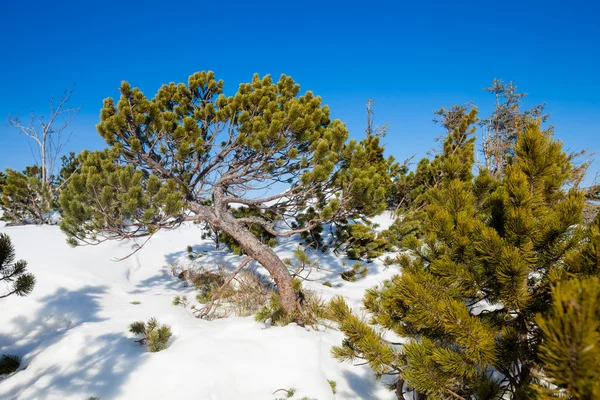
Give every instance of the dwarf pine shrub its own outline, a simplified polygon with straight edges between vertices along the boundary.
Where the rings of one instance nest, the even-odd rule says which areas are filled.
[[[169,325],[159,325],[159,322],[155,318],[151,318],[147,323],[140,321],[133,322],[129,327],[129,331],[137,335],[143,335],[142,339],[135,341],[143,345],[148,345],[149,352],[157,352],[163,350],[167,347],[168,342],[172,335]]]
[[[328,380],[328,382],[331,388],[333,394],[335,395],[337,392],[337,382],[334,380]]]
[[[172,303],[174,306],[178,306],[180,305],[184,307],[182,308],[186,308],[188,304],[188,301],[187,296],[175,296],[172,302]]]

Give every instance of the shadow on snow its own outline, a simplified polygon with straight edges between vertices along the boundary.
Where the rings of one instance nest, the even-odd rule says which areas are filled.
[[[5,392],[0,388],[1,397],[6,399],[27,398],[44,398],[52,395],[56,397],[74,395],[83,397],[96,396],[107,399],[115,397],[131,372],[140,364],[143,351],[121,333],[109,333],[94,337],[90,329],[85,329],[84,325],[91,325],[106,320],[98,315],[101,311],[99,300],[107,291],[107,286],[88,286],[75,290],[59,289],[53,294],[39,300],[43,306],[33,317],[18,316],[10,322],[15,326],[10,335],[3,335],[0,339],[0,354],[15,354],[22,357],[21,368],[1,382],[9,387]],[[85,343],[73,358],[74,362],[55,363],[44,369],[37,369],[35,363],[36,357],[41,357],[43,351],[55,346],[55,352],[69,352],[73,342],[81,341]],[[11,388],[10,379],[16,379],[19,383]],[[31,374],[24,375],[28,366],[31,370]],[[82,326],[83,331],[74,329]]]

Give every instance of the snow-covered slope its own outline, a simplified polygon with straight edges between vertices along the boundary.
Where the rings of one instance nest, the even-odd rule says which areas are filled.
[[[311,330],[297,326],[267,327],[251,318],[231,317],[212,321],[198,320],[188,310],[171,304],[174,295],[186,294],[194,299],[193,291],[168,273],[168,265],[179,259],[184,260],[186,245],[208,250],[211,244],[200,239],[200,230],[192,225],[178,230],[158,233],[139,253],[119,263],[110,260],[129,253],[132,243],[112,242],[90,247],[71,248],[66,245],[64,236],[56,226],[0,227],[0,231],[10,234],[19,258],[25,259],[38,281],[30,297],[20,298],[13,296],[0,300],[0,354],[16,354],[24,359],[20,370],[0,381],[0,399],[86,399],[94,395],[103,399],[274,399],[283,395],[272,393],[281,388],[297,388],[296,399],[305,396],[318,399],[391,399],[395,396],[378,382],[366,366],[357,367],[339,363],[331,357],[330,348],[342,341],[342,335],[334,329]],[[380,261],[374,261],[366,279],[351,283],[341,280],[337,274],[321,271],[312,276],[322,279],[304,284],[327,298],[339,294],[347,298],[352,307],[360,307],[364,290],[392,276],[396,270],[384,268]],[[172,327],[173,337],[168,348],[160,353],[149,353],[135,343],[127,328],[131,322],[153,317]],[[237,259],[224,253],[210,252],[200,260],[205,263],[227,262],[233,268]],[[329,269],[340,270],[343,260],[331,255],[321,256],[320,264]],[[277,249],[282,257],[290,257],[297,243],[291,239],[280,244]],[[327,380],[337,381],[337,394],[333,395]],[[334,284],[331,288],[320,284],[326,280]]]

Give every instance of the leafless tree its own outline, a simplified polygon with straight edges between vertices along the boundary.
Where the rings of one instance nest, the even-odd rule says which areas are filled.
[[[73,86],[70,90],[65,90],[57,104],[55,103],[54,98],[50,98],[50,114],[47,121],[42,117],[37,117],[32,110],[29,120],[25,125],[18,116],[9,114],[8,118],[10,127],[16,129],[22,134],[26,136],[34,145],[31,149],[36,163],[40,165],[41,173],[41,180],[48,190],[52,191],[51,181],[62,152],[64,148],[70,141],[73,133],[68,131],[69,125],[77,114],[81,107],[69,107],[69,103],[76,87]]]
[[[389,123],[387,123],[381,126],[374,126],[374,119],[373,117],[374,113],[373,109],[374,103],[373,99],[368,99],[366,104],[367,114],[367,122],[366,135],[367,137],[372,136],[381,137],[385,137],[388,129]]]

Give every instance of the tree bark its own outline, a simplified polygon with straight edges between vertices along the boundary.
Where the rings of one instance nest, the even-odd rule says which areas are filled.
[[[297,310],[296,294],[292,285],[292,278],[287,267],[277,255],[270,247],[259,240],[228,211],[221,213],[220,219],[217,223],[219,228],[235,239],[249,256],[261,264],[269,273],[277,285],[282,305],[289,314],[294,314]]]
[[[405,400],[404,396],[404,392],[403,388],[404,384],[405,381],[402,379],[400,377],[396,383],[396,388],[395,392],[397,399],[398,400]]]
[[[195,213],[198,219],[210,224],[212,227],[225,232],[237,241],[248,256],[260,263],[268,272],[277,285],[282,305],[286,311],[291,315],[298,311],[298,305],[296,299],[296,293],[293,288],[291,275],[287,267],[272,249],[258,240],[243,223],[239,222],[227,207],[227,203],[223,194],[223,190],[216,188],[213,194],[214,205],[211,207],[194,202],[189,202],[188,206],[191,211]]]

